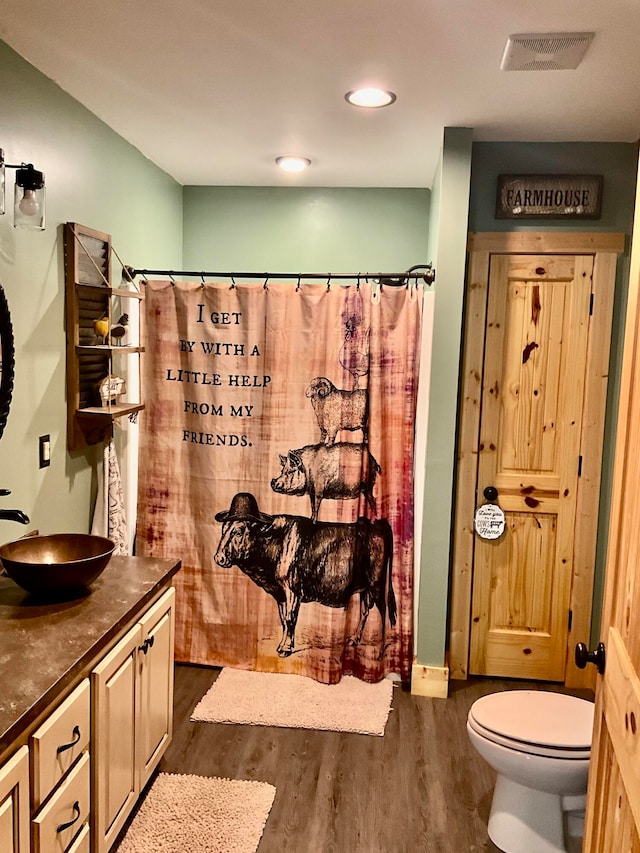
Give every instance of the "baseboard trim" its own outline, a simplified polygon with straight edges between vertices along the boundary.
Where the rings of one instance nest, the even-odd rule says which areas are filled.
[[[414,695],[425,696],[435,698],[448,698],[449,670],[449,666],[427,666],[414,663],[412,666],[411,693]]]

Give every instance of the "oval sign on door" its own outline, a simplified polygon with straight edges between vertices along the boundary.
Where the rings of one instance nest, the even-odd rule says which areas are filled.
[[[488,503],[477,508],[475,513],[474,522],[474,527],[476,532],[481,538],[491,540],[499,538],[504,532],[506,524],[504,512],[499,505]]]

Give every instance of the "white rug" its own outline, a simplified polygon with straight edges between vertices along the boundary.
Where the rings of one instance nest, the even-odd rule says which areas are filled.
[[[256,853],[277,789],[268,783],[252,781],[239,781],[190,775],[160,773],[152,785],[118,848],[116,853]]]
[[[191,717],[192,721],[245,724],[353,732],[383,736],[391,705],[393,682],[387,678],[375,684],[366,683],[354,677],[346,676],[336,685],[321,684],[312,679],[296,675],[265,673],[224,668],[209,690],[196,706]]]

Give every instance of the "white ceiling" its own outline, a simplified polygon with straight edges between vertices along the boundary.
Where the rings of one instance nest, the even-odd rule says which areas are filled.
[[[315,0],[24,0],[0,0],[0,37],[183,185],[431,186],[445,126],[474,127],[474,139],[493,141],[637,141],[640,129],[640,0]],[[594,31],[596,35],[581,65],[574,71],[501,72],[499,66],[507,37],[514,32]],[[389,108],[368,111],[348,106],[343,93],[362,84],[376,84],[397,92],[397,102]],[[311,157],[312,167],[299,176],[284,175],[272,162],[282,153]]]

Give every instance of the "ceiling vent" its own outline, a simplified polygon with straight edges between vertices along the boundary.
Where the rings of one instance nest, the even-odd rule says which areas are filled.
[[[534,71],[575,69],[581,61],[594,36],[594,32],[573,32],[571,33],[542,33],[516,34],[508,37],[500,68],[504,71]]]

